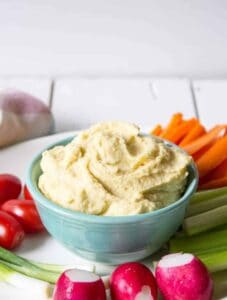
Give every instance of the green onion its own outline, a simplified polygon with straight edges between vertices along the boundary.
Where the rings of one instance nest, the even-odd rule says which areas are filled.
[[[32,294],[39,295],[40,299],[45,299],[51,295],[53,289],[51,285],[49,283],[23,275],[10,268],[6,265],[2,263],[0,263],[0,280],[8,283],[16,287],[21,289],[25,289],[32,293]],[[32,296],[31,294],[31,298],[32,300]]]
[[[49,271],[39,268],[33,265],[32,267],[30,264],[30,267],[26,266],[21,266],[11,263],[4,261],[3,263],[7,266],[16,271],[23,274],[28,276],[34,278],[55,284],[58,279],[60,275],[60,273]]]
[[[2,261],[12,269],[16,271],[31,277],[45,281],[51,283],[56,283],[57,280],[60,275],[60,273],[53,272],[51,271],[45,270],[33,264],[24,258],[20,257],[9,251],[1,247],[0,248],[0,260]]]
[[[110,265],[106,265],[99,263],[95,263],[87,265],[74,264],[62,265],[52,264],[42,263],[31,260],[29,260],[29,262],[36,266],[45,270],[54,272],[61,273],[65,271],[65,270],[72,269],[77,268],[75,269],[85,270],[91,272],[93,272],[101,276],[110,274],[110,272],[111,274],[116,267],[117,266]]]
[[[183,228],[186,234],[190,236],[196,234],[207,231],[222,225],[227,224],[227,205],[224,205],[219,207],[200,214],[193,216],[185,218],[183,224]]]
[[[222,188],[214,189],[198,192],[194,194],[190,200],[190,204],[187,210],[186,216],[188,217],[191,216],[207,211],[211,209],[225,205],[227,205],[227,187]]]
[[[25,288],[27,289],[23,289],[13,286],[13,285],[6,282],[0,281],[0,288],[1,300],[13,300],[11,299],[22,300],[50,300],[52,299],[51,295],[49,296],[44,293],[42,294],[40,291],[38,294],[36,290],[36,292],[31,289]]]
[[[195,254],[193,255],[198,255],[202,253],[213,252],[215,251],[227,249],[227,227],[224,228],[216,231],[206,232],[201,234],[195,235],[189,237],[187,236],[176,238],[171,239],[169,242],[169,251],[173,253],[176,252],[187,252]]]
[[[63,265],[54,264],[42,263],[31,260],[28,260],[29,262],[38,267],[44,270],[55,272],[59,274],[60,274],[65,271],[69,269],[74,269],[74,268],[82,270],[91,271],[89,272],[94,272],[95,270],[95,265],[81,265],[77,264]]]
[[[37,262],[32,260],[29,260],[29,262],[36,266],[45,270],[51,271],[55,272],[60,273],[64,272],[65,270],[72,269],[77,268],[75,269],[85,270],[91,272],[93,272],[101,276],[110,274],[110,272],[111,274],[116,267],[117,266],[111,265],[105,265],[100,263],[94,262],[93,264],[85,265],[76,264],[64,265],[50,264]]]

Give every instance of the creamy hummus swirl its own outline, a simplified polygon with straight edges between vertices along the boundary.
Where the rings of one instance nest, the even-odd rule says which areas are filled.
[[[39,188],[48,199],[68,209],[96,215],[111,216],[134,215],[149,212],[164,207],[176,201],[181,195],[184,190],[188,173],[187,167],[191,160],[189,156],[180,151],[165,145],[162,140],[153,136],[140,136],[138,126],[121,122],[107,122],[100,123],[81,133],[65,146],[57,146],[43,153],[41,163],[42,174],[39,179]]]

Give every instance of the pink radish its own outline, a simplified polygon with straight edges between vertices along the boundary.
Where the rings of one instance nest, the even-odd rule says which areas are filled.
[[[191,254],[176,253],[164,256],[159,262],[156,269],[156,278],[158,286],[165,300],[208,300],[212,299],[213,283],[211,278],[206,268],[202,262],[197,258]]]
[[[105,288],[103,282],[99,276],[93,273],[87,271],[75,269],[71,269],[64,272],[60,277],[57,282],[55,287],[53,300],[106,300],[106,295]]]
[[[136,262],[126,263],[121,265],[115,269],[111,276],[110,281],[110,288],[112,300],[157,300],[157,288],[156,284],[155,279],[151,271],[144,265]]]

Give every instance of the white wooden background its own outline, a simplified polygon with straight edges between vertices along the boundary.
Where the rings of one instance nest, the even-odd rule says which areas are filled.
[[[91,74],[108,75],[145,75],[160,76],[210,77],[227,76],[227,0],[108,0],[69,0],[65,1],[57,0],[0,0],[0,75],[54,75],[52,76]]]
[[[91,77],[63,78],[54,80],[50,78],[28,77],[2,77],[0,80],[0,89],[9,88],[16,88],[30,93],[36,96],[46,103],[52,110],[55,120],[56,132],[60,132],[88,127],[92,123],[103,120],[123,120],[137,123],[144,128],[150,128],[157,123],[160,122],[165,124],[173,112],[183,112],[186,117],[195,116],[199,117],[205,125],[210,126],[216,123],[227,123],[227,80],[197,80],[191,81],[187,79],[171,78],[160,79],[156,78],[142,77],[133,78],[125,77],[111,78]]]
[[[18,87],[39,97],[51,107],[56,121],[56,132],[80,128],[102,119],[123,119],[135,122],[148,128],[157,122],[165,122],[174,111],[183,111],[186,116],[197,115],[208,125],[219,122],[226,122],[227,96],[227,1],[223,0],[157,0],[107,0],[69,0],[65,1],[47,0],[0,0],[0,87]],[[207,78],[204,80],[196,80],[196,78]]]

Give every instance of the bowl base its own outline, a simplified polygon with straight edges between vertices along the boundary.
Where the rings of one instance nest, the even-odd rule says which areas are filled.
[[[153,253],[155,252],[150,249],[144,249],[139,251],[128,253],[118,253],[120,254],[112,253],[95,253],[77,249],[73,249],[73,252],[82,257],[91,261],[92,261],[109,264],[110,265],[114,265],[129,262],[141,260],[149,256]]]

